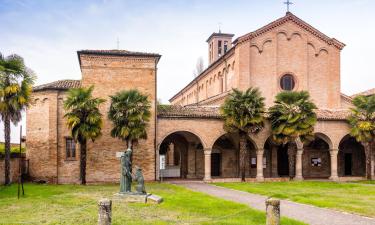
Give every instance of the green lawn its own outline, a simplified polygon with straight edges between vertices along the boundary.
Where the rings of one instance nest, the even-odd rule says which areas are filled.
[[[113,224],[228,224],[255,224],[253,225],[265,224],[265,213],[248,208],[247,206],[216,198],[200,193],[191,191],[182,187],[169,184],[149,183],[145,186],[149,192],[163,196],[164,202],[158,205],[149,204],[113,202]],[[45,224],[97,224],[97,203],[98,199],[105,197],[111,198],[118,189],[117,185],[84,186],[74,185],[49,185],[25,184],[26,196],[17,201],[17,185],[0,188],[0,224],[18,224],[22,223]],[[304,224],[283,217],[282,224]]]
[[[288,199],[296,202],[314,205],[320,207],[332,208],[337,210],[350,212],[364,215],[372,217],[375,217],[375,185],[364,184],[360,183],[340,183],[330,182],[308,181],[304,181],[302,182],[275,182],[253,183],[216,183],[215,185],[244,191],[284,199]]]

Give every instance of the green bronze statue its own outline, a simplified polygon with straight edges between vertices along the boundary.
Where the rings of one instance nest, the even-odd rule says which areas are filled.
[[[144,178],[142,173],[142,169],[137,166],[136,167],[136,172],[134,178],[135,182],[136,180],[137,182],[136,188],[137,194],[146,194],[146,192],[144,182]]]
[[[132,151],[129,147],[129,149],[127,149],[121,157],[121,168],[120,187],[120,193],[122,193],[131,192],[132,174],[132,168],[131,157]]]

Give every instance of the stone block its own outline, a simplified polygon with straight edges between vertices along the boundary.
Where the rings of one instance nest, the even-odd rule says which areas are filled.
[[[152,194],[151,193],[148,197],[147,195],[147,203],[151,203],[160,204],[162,201],[163,203],[163,198],[160,196]]]

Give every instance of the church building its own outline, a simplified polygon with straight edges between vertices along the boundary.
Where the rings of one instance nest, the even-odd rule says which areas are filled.
[[[118,182],[120,174],[119,161],[115,153],[124,150],[126,144],[110,136],[111,123],[106,116],[110,105],[109,96],[126,89],[136,88],[148,96],[152,104],[152,118],[148,128],[148,139],[139,141],[134,147],[133,164],[142,167],[146,180],[157,180],[161,178],[202,179],[208,182],[217,181],[239,181],[239,137],[223,130],[223,121],[219,113],[219,108],[233,88],[244,90],[250,87],[257,87],[265,98],[266,108],[272,106],[275,96],[282,91],[308,91],[317,107],[318,121],[314,129],[316,139],[308,144],[294,144],[295,171],[289,171],[288,153],[286,147],[272,142],[269,124],[259,133],[248,137],[246,163],[246,176],[248,181],[280,180],[295,179],[328,179],[339,181],[364,178],[365,172],[365,156],[363,146],[349,135],[349,127],[347,119],[353,98],[340,92],[340,56],[345,44],[324,34],[288,11],[288,14],[254,31],[240,36],[233,40],[234,34],[218,32],[207,37],[209,66],[170,99],[171,106],[157,108],[157,65],[160,58],[159,54],[135,52],[120,50],[86,50],[78,51],[78,58],[82,74],[82,80],[62,80],[35,87],[33,91],[34,104],[27,111],[27,157],[29,161],[30,176],[35,179],[41,179],[56,183],[79,183],[79,148],[71,137],[64,118],[63,102],[69,88],[95,86],[94,96],[108,100],[99,108],[104,116],[103,135],[96,141],[88,144],[87,161],[87,183]],[[375,170],[373,160],[372,165],[372,174]]]

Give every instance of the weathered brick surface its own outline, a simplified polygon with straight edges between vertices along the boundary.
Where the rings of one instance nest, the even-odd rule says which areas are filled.
[[[334,109],[348,106],[346,102],[342,103],[340,95],[340,49],[333,45],[331,45],[314,35],[307,30],[302,28],[293,21],[288,21],[246,41],[236,44],[230,52],[216,63],[213,64],[208,71],[204,73],[182,90],[175,97],[171,99],[171,104],[182,105],[186,105],[198,102],[209,105],[222,103],[222,100],[216,100],[215,96],[233,88],[238,88],[242,90],[252,87],[258,87],[266,99],[266,105],[269,106],[273,104],[274,98],[281,90],[280,85],[280,79],[282,75],[287,74],[293,75],[296,83],[294,90],[308,90],[312,98],[319,108],[327,108]],[[199,98],[190,97],[197,91]],[[197,83],[200,88],[197,89]]]
[[[10,163],[11,167],[10,168],[10,178],[11,182],[17,182],[19,175],[19,166],[20,158],[13,158],[12,156]],[[5,166],[5,162],[4,158],[0,158],[0,184],[4,184],[5,180],[5,171],[4,173]]]
[[[152,106],[151,110],[152,114],[148,129],[148,140],[142,140],[134,146],[133,163],[143,168],[145,179],[153,180],[155,176],[155,129],[156,69],[156,59],[151,57],[137,57],[90,55],[81,54],[82,86],[87,87],[94,85],[94,96],[100,97],[107,100],[100,109],[104,119],[103,135],[92,144],[91,140],[88,145],[87,170],[87,182],[117,182],[120,174],[119,161],[115,156],[116,151],[125,150],[125,143],[117,139],[110,137],[111,122],[106,118],[110,102],[109,96],[123,90],[137,89],[148,96]],[[65,139],[70,136],[70,132],[66,125],[64,114],[63,102],[66,98],[66,91],[52,90],[42,90],[33,93],[34,103],[27,111],[27,157],[30,161],[30,175],[35,178],[47,180],[51,182],[68,183],[79,183],[79,145],[75,146],[77,150],[76,160],[66,159],[66,144]]]

